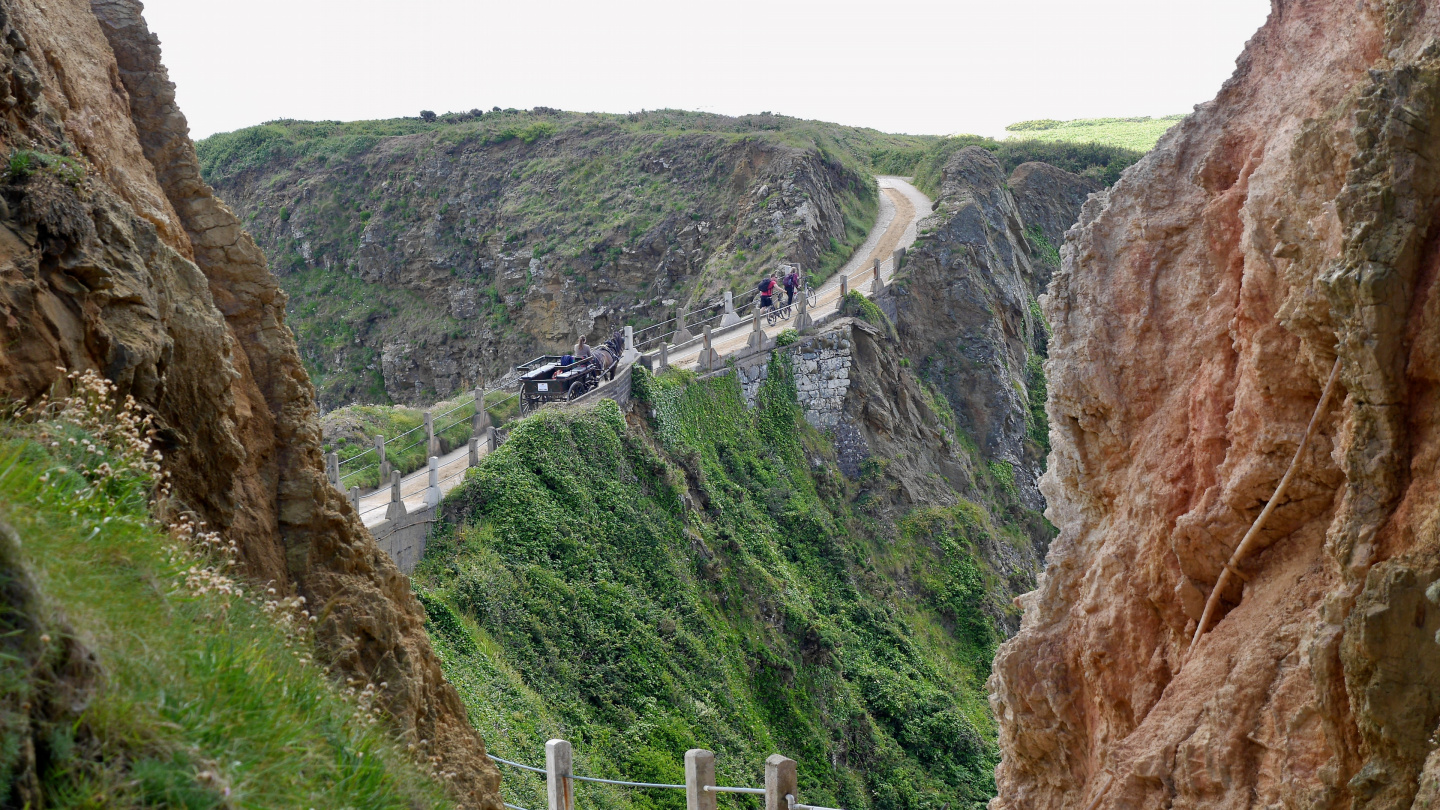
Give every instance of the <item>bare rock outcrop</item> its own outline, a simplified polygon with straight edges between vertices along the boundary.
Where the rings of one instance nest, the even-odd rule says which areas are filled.
[[[1023,629],[998,654],[991,682],[1003,753],[994,808],[1399,808],[1435,806],[1440,768],[1434,734],[1440,718],[1440,588],[1440,475],[1440,285],[1440,188],[1440,7],[1418,2],[1277,1],[1218,96],[1181,123],[1116,184],[1087,202],[1043,305],[1054,330],[1048,365],[1052,453],[1042,487],[1059,531],[1039,590],[1024,597]],[[1319,427],[1251,555],[1234,552],[1284,476],[1313,416]],[[1221,607],[1211,628],[1191,647],[1205,603],[1213,594]],[[1339,398],[1317,414],[1321,390],[1338,360]],[[1228,567],[1237,586],[1211,594]]]
[[[65,370],[97,369],[154,414],[179,502],[239,543],[250,575],[283,591],[304,595],[322,617],[317,632],[323,655],[341,676],[385,685],[384,702],[400,730],[435,756],[469,806],[499,810],[498,776],[453,689],[444,680],[423,629],[424,616],[406,582],[323,475],[314,394],[284,319],[284,296],[240,223],[201,180],[183,116],[136,0],[0,0],[0,147],[13,156],[0,193],[0,396],[27,402],[63,384]]]
[[[1033,288],[1037,274],[1017,203],[1007,186],[1003,167],[991,153],[977,146],[957,151],[945,165],[942,186],[932,214],[920,223],[921,236],[907,254],[901,279],[878,303],[895,318],[903,350],[917,369],[919,377],[933,382],[955,411],[959,429],[972,438],[988,461],[1011,465],[1021,503],[1037,511],[1043,505],[1035,482],[1042,465],[1042,452],[1028,439],[1027,364],[1037,347],[1043,345],[1043,329],[1032,312]]]
[[[1008,184],[1029,237],[1032,231],[1043,237],[1050,248],[1057,248],[1062,245],[1066,231],[1075,224],[1079,211],[1090,194],[1100,191],[1105,186],[1097,180],[1068,172],[1046,163],[1033,161],[1019,165],[1011,174]],[[1037,273],[1034,285],[1037,294],[1045,291],[1050,279],[1051,265],[1044,260],[1033,263]]]

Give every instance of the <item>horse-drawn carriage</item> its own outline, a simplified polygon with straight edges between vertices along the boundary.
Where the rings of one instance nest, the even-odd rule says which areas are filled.
[[[543,355],[516,367],[519,377],[520,412],[527,413],[546,403],[560,401],[572,401],[598,387],[603,378],[613,379],[620,355],[620,347],[623,342],[618,333],[607,343],[595,348],[590,358],[575,359],[568,355]]]

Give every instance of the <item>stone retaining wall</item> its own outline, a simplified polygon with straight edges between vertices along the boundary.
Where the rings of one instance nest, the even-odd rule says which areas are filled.
[[[798,398],[805,411],[805,419],[816,429],[835,429],[839,423],[845,397],[849,388],[852,357],[851,324],[844,323],[822,334],[805,337],[793,344],[776,349],[792,358]],[[770,351],[755,353],[737,361],[737,370],[747,405],[753,407],[760,384],[767,376]]]

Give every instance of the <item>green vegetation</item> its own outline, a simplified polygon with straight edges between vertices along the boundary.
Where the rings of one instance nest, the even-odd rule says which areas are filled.
[[[1043,365],[1044,358],[1036,354],[1031,354],[1027,362],[1026,373],[1026,384],[1028,404],[1027,420],[1027,435],[1047,456],[1050,449],[1048,430],[1048,417],[1046,412],[1047,388]]]
[[[415,808],[444,806],[446,798],[437,784],[415,770],[383,730],[371,693],[342,693],[310,659],[310,619],[298,601],[254,592],[225,573],[235,548],[178,517],[165,526],[150,516],[153,497],[161,514],[170,509],[144,438],[146,426],[138,413],[113,405],[113,389],[94,376],[73,377],[79,396],[0,428],[0,777],[0,804],[19,807],[37,785],[48,808],[80,808]],[[34,779],[25,776],[26,747],[33,744]]]
[[[851,290],[841,302],[839,309],[840,314],[855,317],[881,329],[892,339],[896,337],[895,326],[875,302],[857,290]]]
[[[1058,248],[1051,243],[1039,226],[1031,225],[1026,228],[1025,235],[1042,265],[1052,272],[1060,268],[1061,260]]]
[[[981,808],[992,793],[996,749],[984,684],[997,642],[995,580],[975,550],[980,542],[1017,542],[994,529],[985,510],[965,502],[952,509],[919,509],[889,531],[855,506],[860,485],[840,476],[829,441],[804,423],[788,361],[776,355],[752,411],[746,408],[734,375],[696,382],[693,374],[673,370],[657,378],[637,369],[633,391],[652,418],[630,426],[610,400],[578,414],[547,411],[516,423],[509,441],[483,461],[445,502],[446,521],[414,576],[445,671],[497,756],[539,763],[545,739],[559,735],[576,743],[578,773],[666,783],[682,782],[682,753],[693,746],[715,749],[722,784],[759,785],[764,757],[779,750],[799,761],[801,797],[813,803],[857,809]],[[608,810],[681,810],[682,792],[579,785],[579,804]],[[525,808],[543,804],[541,780],[510,770],[506,797]],[[723,808],[759,808],[754,797],[724,796]]]
[[[1184,113],[1155,118],[1147,117],[1081,119],[1066,121],[1047,119],[1017,122],[1006,127],[1007,132],[1018,133],[1011,138],[1049,142],[1091,143],[1111,146],[1143,153],[1149,151],[1169,128],[1184,118]]]
[[[354,405],[328,412],[322,419],[322,428],[326,437],[322,448],[327,452],[336,452],[342,460],[357,458],[341,467],[342,483],[346,489],[353,486],[372,488],[379,484],[378,457],[373,453],[364,454],[373,448],[375,436],[387,436],[386,456],[393,468],[406,475],[425,466],[427,462],[423,410],[402,406]],[[475,412],[472,394],[468,392],[451,400],[434,405],[436,435],[443,454],[465,445],[472,434],[472,418]],[[518,401],[511,392],[496,390],[485,394],[486,410],[493,426],[499,428],[518,416]]]
[[[88,171],[86,163],[79,159],[32,150],[18,149],[12,151],[6,166],[6,178],[12,181],[23,181],[40,172],[46,173],[71,186],[77,186],[83,182]]]
[[[727,289],[744,290],[781,262],[801,260],[813,283],[820,283],[848,260],[874,223],[880,202],[868,157],[878,149],[920,149],[936,138],[904,136],[767,114],[735,117],[667,110],[630,115],[580,114],[540,109],[351,123],[280,121],[213,136],[197,145],[205,178],[238,210],[267,254],[290,298],[288,313],[304,358],[326,406],[428,400],[449,391],[387,391],[381,376],[380,345],[414,353],[454,340],[499,347],[488,375],[538,347],[536,315],[519,316],[538,269],[558,280],[587,305],[625,311],[637,328],[669,317],[671,307],[654,303],[636,312],[635,265],[665,254],[671,278],[642,296],[694,304]],[[816,233],[791,214],[812,194],[838,206],[840,217]],[[687,267],[677,276],[677,259],[688,252]],[[747,199],[768,187],[762,200]]]
[[[1023,163],[1034,161],[1044,162],[1073,173],[1093,178],[1107,185],[1113,184],[1123,171],[1142,157],[1144,152],[1104,144],[1038,140],[1034,139],[1000,141],[975,135],[959,135],[942,139],[919,154],[912,155],[911,173],[916,186],[933,197],[939,194],[944,166],[953,153],[969,146],[978,146],[995,154],[1007,174]]]

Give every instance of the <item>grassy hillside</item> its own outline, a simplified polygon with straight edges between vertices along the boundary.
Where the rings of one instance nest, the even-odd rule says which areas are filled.
[[[422,808],[448,805],[440,785],[414,769],[384,731],[367,694],[341,693],[311,659],[308,615],[299,603],[251,590],[226,574],[228,556],[224,541],[176,518],[165,526],[151,518],[151,499],[160,492],[138,414],[110,406],[104,385],[92,377],[85,382],[86,397],[22,423],[0,424],[0,806],[68,808]]]
[[[1148,152],[1169,128],[1184,118],[1184,113],[1155,118],[1147,117],[1081,119],[1066,121],[1046,119],[1018,122],[1005,127],[1010,139],[1048,142],[1093,143],[1141,152]]]
[[[722,784],[759,785],[764,756],[781,751],[799,762],[802,799],[845,809],[981,808],[993,792],[994,730],[984,686],[997,640],[995,578],[978,553],[979,543],[1028,543],[1018,532],[992,524],[988,511],[963,499],[954,507],[916,509],[888,526],[863,509],[865,486],[885,486],[879,462],[856,484],[840,476],[829,440],[804,424],[786,361],[775,359],[754,411],[747,410],[733,375],[694,384],[690,375],[672,371],[658,378],[637,371],[636,392],[649,419],[628,423],[609,400],[582,413],[543,412],[515,425],[509,441],[486,459],[446,501],[447,522],[414,575],[444,667],[495,754],[532,764],[541,760],[545,739],[563,736],[576,744],[578,773],[664,783],[683,782],[682,753],[693,746],[715,749]],[[579,785],[578,804],[609,810],[684,808],[683,792]],[[545,804],[540,779],[507,770],[507,800],[533,810]],[[721,806],[758,808],[753,797],[726,796]]]
[[[632,115],[580,114],[540,108],[385,121],[343,122],[278,121],[212,137],[197,144],[204,176],[247,223],[290,296],[288,312],[305,360],[327,406],[398,401],[414,404],[450,395],[482,375],[493,379],[518,360],[572,343],[580,330],[599,338],[627,323],[638,327],[670,317],[677,303],[697,304],[726,289],[743,290],[781,262],[797,262],[817,281],[833,273],[863,241],[879,209],[869,158],[879,150],[920,150],[936,140],[766,114],[735,117],[667,110]]]
[[[995,154],[1007,173],[1026,162],[1044,162],[1073,173],[1094,178],[1107,185],[1113,184],[1124,170],[1142,157],[1144,152],[1097,143],[1035,140],[1000,140],[974,135],[957,135],[939,139],[919,149],[878,150],[872,155],[875,167],[888,173],[912,176],[915,185],[933,198],[940,193],[943,167],[952,154],[968,146],[979,146]]]

